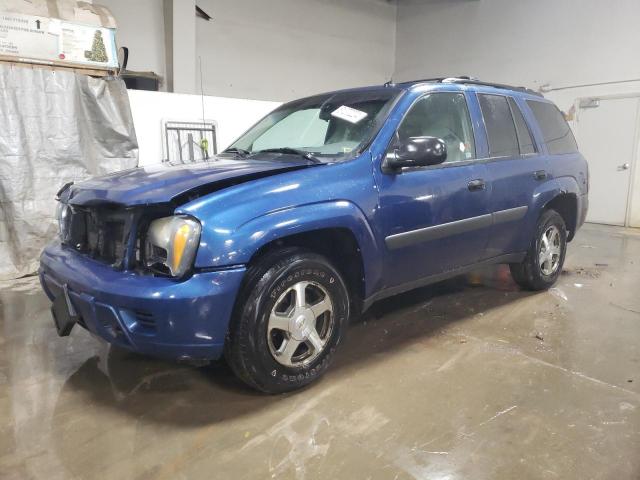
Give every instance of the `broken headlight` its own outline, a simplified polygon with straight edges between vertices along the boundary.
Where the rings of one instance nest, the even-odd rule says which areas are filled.
[[[193,264],[200,238],[201,224],[194,218],[182,215],[156,219],[151,222],[146,235],[144,249],[144,260],[145,266],[156,272],[170,275],[174,277],[182,277],[190,270]]]
[[[71,231],[71,226],[72,212],[71,208],[68,204],[58,201],[56,212],[56,218],[58,223],[60,239],[61,239],[62,243],[66,243],[70,237]]]

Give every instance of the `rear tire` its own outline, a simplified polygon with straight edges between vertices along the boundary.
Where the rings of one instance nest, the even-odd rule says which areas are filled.
[[[267,393],[281,393],[302,388],[320,377],[326,370],[341,339],[349,318],[349,297],[346,285],[336,268],[323,256],[298,248],[285,248],[265,255],[248,269],[243,287],[238,298],[225,347],[225,358],[236,375],[251,387]]]
[[[548,289],[556,282],[562,270],[566,254],[567,240],[567,232],[565,223],[561,215],[554,210],[550,209],[543,212],[537,224],[534,237],[524,260],[518,264],[509,264],[513,280],[524,289],[536,291]]]

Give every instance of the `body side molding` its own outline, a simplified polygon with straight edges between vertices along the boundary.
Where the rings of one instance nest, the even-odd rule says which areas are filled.
[[[492,213],[493,219],[493,224],[497,224],[509,222],[519,220],[523,218],[526,214],[528,210],[528,206],[522,206],[498,211]]]
[[[487,214],[423,228],[391,235],[385,238],[386,246],[391,250],[397,249],[416,244],[468,232],[474,230],[488,227],[494,224],[504,223],[522,219],[526,214],[528,210],[528,206],[521,206]]]
[[[483,215],[432,226],[391,235],[385,238],[385,243],[390,250],[393,250],[411,245],[455,235],[490,226],[492,223],[492,214]]]

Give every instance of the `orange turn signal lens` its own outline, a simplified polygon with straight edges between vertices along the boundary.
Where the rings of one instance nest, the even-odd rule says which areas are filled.
[[[179,268],[185,248],[191,232],[190,226],[185,224],[179,227],[176,231],[173,241],[173,269],[175,272]]]

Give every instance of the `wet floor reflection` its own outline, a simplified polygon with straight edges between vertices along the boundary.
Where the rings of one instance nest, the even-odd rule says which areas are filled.
[[[640,318],[637,291],[640,236],[592,228],[582,232],[571,247],[566,270],[553,291],[535,294],[518,290],[505,267],[494,267],[381,301],[352,324],[328,374],[316,384],[293,394],[265,396],[245,387],[222,361],[200,369],[156,360],[104,345],[77,327],[69,338],[57,338],[51,321],[48,302],[35,283],[26,280],[0,290],[0,478],[38,478],[299,478],[636,478],[640,468],[640,428]]]

